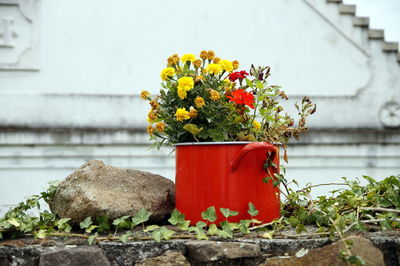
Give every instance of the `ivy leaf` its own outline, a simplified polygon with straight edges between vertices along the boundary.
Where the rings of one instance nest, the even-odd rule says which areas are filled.
[[[100,233],[105,232],[110,230],[109,216],[100,216],[96,218],[96,223],[98,226],[97,231]]]
[[[260,213],[259,212],[255,207],[253,203],[249,202],[248,205],[249,208],[247,212],[252,216],[256,216]]]
[[[219,230],[217,234],[218,234],[218,236],[225,238],[233,238],[233,232],[230,225],[228,224],[230,223],[225,221],[221,223],[221,229],[223,230]]]
[[[203,213],[202,211],[201,215],[203,219],[208,221],[210,222],[214,222],[217,218],[216,211],[214,206],[207,208]]]
[[[160,230],[156,230],[152,232],[152,238],[157,242],[161,242],[161,236],[162,238],[161,232]]]
[[[79,224],[81,229],[85,229],[87,228],[93,223],[90,216],[88,217],[87,217],[83,220],[85,221],[80,222],[80,224]]]
[[[170,238],[171,238],[174,233],[175,235],[175,231],[168,229],[167,228],[163,226],[163,227],[160,228],[162,238],[164,238],[166,240],[170,240]]]
[[[266,231],[268,232],[264,232],[262,236],[264,238],[266,238],[272,240],[273,239],[274,231]]]
[[[249,229],[248,229],[251,223],[251,220],[240,220],[239,225],[239,229],[243,234],[247,234],[250,233]]]
[[[42,229],[40,230],[39,231],[34,233],[34,238],[37,239],[37,238],[41,239],[45,239],[47,234],[46,235],[46,230]]]
[[[150,225],[149,227],[148,225],[144,231],[145,232],[150,232],[155,230],[159,228],[159,226],[157,225]]]
[[[120,242],[127,243],[129,238],[132,234],[131,232],[128,232],[124,234],[119,237],[119,239],[122,241]]]
[[[71,219],[72,218],[63,218],[59,220],[57,220],[55,225],[56,225],[59,231],[70,232],[72,228],[71,227],[68,223]]]
[[[20,224],[17,220],[16,218],[10,218],[12,219],[8,219],[7,222],[16,227],[19,227],[20,225]]]
[[[217,224],[211,224],[208,229],[208,234],[214,236],[215,234],[216,236],[219,230],[217,226],[215,225]]]
[[[97,231],[94,235],[91,235],[88,239],[88,243],[90,246],[93,245],[95,241],[97,236],[98,236],[98,235]]]
[[[184,222],[185,220],[185,215],[180,212],[179,210],[175,209],[174,209],[171,214],[171,217],[167,220],[173,225],[177,225]]]
[[[195,232],[196,234],[196,238],[199,240],[206,239],[204,240],[208,239],[208,238],[204,230],[204,229],[198,227],[192,226],[190,227],[189,228],[189,232]]]
[[[224,217],[228,218],[229,217],[236,216],[240,213],[239,212],[230,210],[229,208],[220,208],[220,210]]]
[[[99,226],[95,225],[90,225],[89,227],[85,229],[85,232],[89,234],[96,228]]]
[[[140,209],[132,219],[132,223],[134,227],[135,226],[141,223],[143,223],[149,220],[149,218],[151,215],[152,214],[145,209],[143,208],[141,209]]]
[[[187,220],[183,221],[184,222],[178,224],[177,227],[182,230],[188,230],[190,224],[190,220]]]
[[[117,226],[117,228],[131,229],[130,228],[130,222],[128,221],[129,215],[125,215],[127,216],[123,216],[114,220],[112,224],[116,226]]]

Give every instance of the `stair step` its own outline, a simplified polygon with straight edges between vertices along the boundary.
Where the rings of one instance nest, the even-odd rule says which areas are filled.
[[[356,5],[352,5],[342,4],[339,6],[339,10],[340,14],[342,14],[355,15],[356,11]]]
[[[397,42],[385,42],[384,41],[382,50],[385,52],[394,52],[398,53],[399,51],[399,43]]]
[[[400,64],[400,51],[397,55],[397,60]]]
[[[380,29],[372,29],[368,30],[368,37],[369,39],[378,40],[384,40],[384,30]]]
[[[363,27],[368,27],[369,25],[369,17],[354,17],[353,20],[353,24],[354,26]]]
[[[327,3],[338,3],[338,4],[343,2],[341,1],[343,0],[327,0]]]

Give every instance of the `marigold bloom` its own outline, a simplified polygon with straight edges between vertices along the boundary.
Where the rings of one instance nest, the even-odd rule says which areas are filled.
[[[184,99],[187,97],[187,92],[184,88],[178,87],[177,92],[177,93],[180,99],[181,97],[182,101]]]
[[[239,61],[235,60],[232,62],[233,68],[235,70],[239,68]]]
[[[244,91],[244,89],[240,89],[231,93],[232,96],[227,96],[227,98],[231,99],[229,100],[236,103],[237,104],[243,104],[248,106],[253,109],[254,109],[254,95],[251,93]]]
[[[194,86],[194,81],[192,77],[183,77],[178,80],[178,88],[181,88],[187,91],[193,88]]]
[[[220,99],[220,95],[218,91],[211,89],[210,92],[210,99],[214,101],[216,101]]]
[[[165,123],[163,122],[159,122],[154,126],[156,126],[156,130],[159,132],[164,132],[165,127]]]
[[[149,121],[153,121],[153,120],[157,119],[158,115],[157,110],[152,110],[148,113],[148,117]]]
[[[199,59],[198,59],[194,61],[193,64],[195,68],[200,68],[202,63],[203,62]]]
[[[171,77],[175,75],[175,69],[172,67],[168,67],[164,69],[163,69],[160,75],[161,79],[165,81],[169,79]]]
[[[141,98],[145,100],[149,98],[148,97],[150,96],[150,93],[148,91],[144,90],[142,91],[141,92]]]
[[[212,74],[216,75],[222,72],[222,69],[220,65],[218,64],[216,64],[212,63],[208,65],[205,70],[209,73]]]
[[[160,105],[157,100],[159,99],[156,97],[152,99],[149,103],[151,105],[152,109],[159,109]]]
[[[198,96],[197,96],[194,101],[195,105],[197,108],[201,108],[204,107],[205,103],[204,99],[202,97]]]
[[[186,63],[188,61],[192,62],[196,60],[196,59],[195,55],[191,54],[186,54],[182,56],[181,59],[182,63]]]
[[[223,71],[225,71],[229,72],[233,71],[233,66],[232,62],[231,62],[228,60],[222,60],[218,63],[220,64]]]
[[[191,119],[196,118],[198,116],[198,112],[192,105],[189,110],[189,115]]]
[[[258,121],[254,120],[253,119],[253,124],[252,122],[253,126],[253,129],[254,127],[255,131],[259,131],[261,129],[261,125]]]
[[[207,52],[207,59],[210,60],[214,60],[212,59],[216,56],[215,55],[214,51],[210,50]]]
[[[218,57],[214,57],[213,62],[213,63],[218,64],[221,60],[222,59]]]
[[[203,50],[202,50],[200,54],[200,58],[204,60],[206,60],[208,56],[208,55],[207,51]]]
[[[189,112],[184,108],[178,108],[175,114],[176,118],[177,121],[181,121],[185,120],[190,119]]]
[[[150,136],[153,136],[154,132],[154,127],[153,129],[152,125],[150,125],[147,127],[147,131]]]

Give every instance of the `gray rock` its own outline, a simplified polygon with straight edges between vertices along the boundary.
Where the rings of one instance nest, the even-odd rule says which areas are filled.
[[[189,262],[183,254],[179,252],[168,250],[163,255],[156,257],[146,259],[143,261],[134,265],[139,266],[152,266],[156,265],[171,266],[190,266]]]
[[[172,181],[161,176],[149,173],[131,169],[124,169],[106,165],[101,161],[94,160],[86,163],[60,183],[55,194],[50,203],[50,209],[61,217],[65,217],[72,218],[72,222],[77,223],[81,221],[88,216],[95,217],[106,215],[113,219],[126,215],[134,216],[139,209],[144,208],[152,213],[150,220],[154,222],[161,220],[175,208],[175,186]]]
[[[233,259],[257,258],[261,255],[260,246],[256,244],[237,242],[227,242],[205,241],[188,241],[186,244],[187,251],[187,255],[191,262],[195,264],[200,263],[204,263],[216,261],[220,260]]]
[[[107,258],[103,253],[103,252],[100,248],[94,247],[79,247],[67,249],[63,249],[45,252],[40,256],[39,262],[39,266],[75,266],[79,265],[92,266],[106,266],[111,265]]]
[[[286,258],[287,257],[275,257],[267,259],[262,265],[269,266],[284,266],[288,265],[297,266],[307,266],[311,265],[315,266],[338,265],[349,265],[348,263],[341,260],[338,255],[340,250],[345,248],[342,241],[338,241],[324,247],[323,247],[310,250],[304,249],[297,252],[295,256]],[[382,252],[377,248],[367,239],[357,236],[352,236],[346,239],[353,240],[353,245],[350,251],[351,251],[352,255],[356,255],[360,257],[364,260],[366,266],[384,266],[385,264]]]

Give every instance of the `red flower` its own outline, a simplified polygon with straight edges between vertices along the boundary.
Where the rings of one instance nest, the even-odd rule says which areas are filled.
[[[244,89],[239,89],[233,92],[232,91],[232,96],[227,96],[227,98],[231,99],[229,100],[236,103],[237,104],[243,104],[248,106],[253,109],[254,109],[254,104],[253,106],[254,100],[254,95],[251,93],[244,91]]]
[[[228,76],[230,77],[228,77],[230,81],[235,82],[237,79],[242,80],[246,77],[245,76],[249,75],[246,71],[242,70],[244,71],[239,71],[233,72]]]

